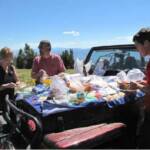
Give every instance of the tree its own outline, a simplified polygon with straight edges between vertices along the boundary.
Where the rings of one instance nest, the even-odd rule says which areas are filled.
[[[32,66],[33,60],[35,56],[35,54],[32,48],[29,48],[31,47],[27,44],[25,44],[24,53],[25,53],[25,57],[24,62],[25,60],[24,65],[25,63],[25,68],[30,69]]]
[[[67,50],[66,50],[62,52],[61,57],[63,61],[66,68],[69,69],[73,68],[74,64],[74,61],[73,50],[71,49]]]
[[[17,68],[22,69],[20,68],[24,68],[24,56],[25,58],[24,51],[21,49],[20,49],[16,60],[16,64]]]
[[[73,68],[74,68],[74,58],[73,49],[70,49],[70,67]]]
[[[33,60],[36,55],[37,55],[31,47],[26,43],[24,49],[20,49],[17,57],[16,63],[18,68],[23,68],[30,69],[32,66]]]

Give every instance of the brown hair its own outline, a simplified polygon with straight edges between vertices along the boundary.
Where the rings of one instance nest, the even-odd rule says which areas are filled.
[[[5,47],[1,49],[0,52],[0,57],[3,58],[8,58],[6,57],[12,56],[13,58],[13,54],[10,48],[6,47]]]
[[[49,51],[51,51],[51,45],[50,41],[46,40],[41,40],[43,41],[40,41],[38,48],[41,49],[44,44],[45,46],[45,44],[49,47]]]
[[[145,44],[143,43],[147,40],[150,41],[150,28],[142,28],[139,32],[135,34],[133,38],[133,42],[137,41],[138,43]]]

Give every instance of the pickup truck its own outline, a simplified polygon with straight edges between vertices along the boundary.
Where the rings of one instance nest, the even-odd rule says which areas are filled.
[[[99,106],[95,105],[81,109],[55,114],[48,117],[43,118],[37,117],[36,113],[32,113],[32,109],[28,106],[26,110],[18,107],[14,104],[7,98],[6,100],[7,106],[7,110],[5,114],[6,121],[10,127],[10,133],[7,138],[12,140],[15,146],[19,148],[26,148],[26,145],[31,146],[31,148],[93,148],[136,148],[138,144],[137,133],[137,125],[142,125],[138,123],[139,119],[143,119],[144,118],[139,118],[139,114],[144,111],[141,111],[141,100],[132,102],[125,105],[115,107],[114,109],[109,109],[106,104]],[[91,48],[84,61],[83,70],[83,74],[86,76],[93,74],[105,76],[114,76],[121,71],[125,71],[126,73],[132,69],[137,68],[144,72],[148,60],[142,57],[136,49],[134,45],[130,44],[126,45],[99,46]],[[17,123],[12,119],[10,112],[12,112],[16,115]],[[45,126],[49,129],[50,133],[49,132],[43,134]],[[87,69],[86,66],[90,61],[91,65],[90,69]],[[133,99],[132,94],[129,99]],[[103,65],[98,66],[100,62]],[[24,146],[23,142],[24,140],[26,144]],[[123,131],[122,136],[120,133]]]

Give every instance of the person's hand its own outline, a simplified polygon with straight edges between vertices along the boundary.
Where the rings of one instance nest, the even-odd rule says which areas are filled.
[[[39,79],[40,78],[47,75],[46,71],[42,69],[38,72]]]
[[[130,89],[134,90],[138,89],[142,89],[144,86],[138,82],[135,82],[131,81],[130,84]]]
[[[147,85],[147,81],[145,80],[141,80],[139,81],[136,82],[142,85]]]
[[[16,89],[21,89],[22,87],[21,83],[19,82],[21,81],[18,81],[14,84],[16,84]]]
[[[16,84],[12,82],[10,83],[8,83],[4,86],[7,88],[15,88],[16,86]]]
[[[131,87],[128,86],[131,85],[127,82],[118,82],[120,89],[127,90]]]
[[[16,86],[20,86],[20,81],[18,81],[17,83],[16,81]]]

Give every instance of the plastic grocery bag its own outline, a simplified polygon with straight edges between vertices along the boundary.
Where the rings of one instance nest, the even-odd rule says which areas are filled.
[[[92,85],[98,87],[96,86],[101,87],[107,87],[108,85],[106,81],[104,81],[102,77],[94,75],[91,75],[91,80],[89,81],[90,85],[91,83]]]
[[[143,79],[145,76],[143,72],[139,69],[134,69],[130,70],[127,74],[127,77],[129,81],[138,81],[143,80]]]
[[[143,80],[143,79],[145,76],[143,72],[139,69],[134,69],[130,70],[127,74],[123,71],[119,72],[117,75],[117,78],[118,76],[119,80],[124,81],[129,81],[127,82],[134,81],[138,81]]]
[[[84,64],[83,60],[80,60],[78,57],[75,61],[74,66],[75,73],[78,73],[83,74],[83,65],[85,66],[86,72],[88,72],[90,70],[91,66],[91,61],[88,62],[88,63],[84,65]]]
[[[68,90],[69,90],[67,86],[66,85],[65,81],[58,76],[56,75],[57,76],[53,76],[52,79],[51,90],[53,94],[53,95],[55,98],[56,99],[64,99],[67,94]]]
[[[91,67],[91,63],[92,64],[90,60],[88,63],[84,65],[87,73],[88,73]]]
[[[81,81],[83,77],[83,75],[79,74],[72,74],[70,75],[66,75],[65,80],[66,78],[66,80],[69,84],[70,88],[73,88],[77,90],[75,91],[83,91],[84,89],[84,87]]]
[[[102,59],[100,59],[98,63],[96,65],[94,72],[95,75],[103,76],[104,75],[106,71],[102,68],[104,68],[104,60]]]
[[[122,71],[118,73],[117,76],[120,81],[124,82],[125,81],[129,81],[127,77],[127,74],[123,71]]]
[[[78,57],[75,61],[74,65],[74,69],[76,73],[84,74],[83,73],[83,61],[78,59]]]

